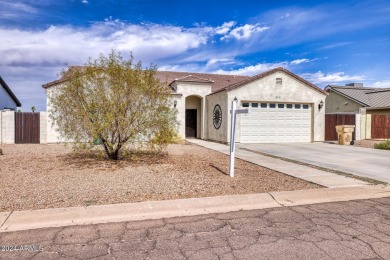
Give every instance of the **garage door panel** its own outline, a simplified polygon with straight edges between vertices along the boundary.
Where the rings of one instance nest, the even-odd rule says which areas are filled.
[[[285,104],[282,109],[277,106],[271,109],[269,103],[267,108],[257,107],[258,108],[249,107],[249,114],[242,115],[241,120],[241,142],[246,143],[285,142],[311,142],[311,106],[307,109],[303,109],[303,103],[297,108],[287,108]]]

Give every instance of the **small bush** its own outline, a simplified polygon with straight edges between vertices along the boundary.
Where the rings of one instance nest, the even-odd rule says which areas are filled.
[[[375,144],[374,143],[374,148],[377,149],[390,150],[390,140],[385,140],[385,141]]]
[[[1,148],[0,149],[0,155],[3,155],[3,152]]]

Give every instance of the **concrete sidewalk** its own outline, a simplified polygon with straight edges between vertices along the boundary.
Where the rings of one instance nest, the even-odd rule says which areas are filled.
[[[327,189],[327,188],[320,189],[276,192],[257,194],[212,197],[159,201],[155,201],[135,203],[80,207],[48,209],[26,211],[0,212],[0,232],[6,232],[44,228],[119,222],[177,217],[197,215],[269,208],[273,208],[331,202],[390,197],[390,186],[376,185]]]
[[[341,187],[355,187],[369,184],[367,182],[320,170],[310,167],[266,156],[253,152],[240,149],[236,149],[235,153],[237,158],[262,166],[267,168],[273,170],[295,177],[330,188]],[[188,139],[187,141],[200,146],[226,154],[230,154],[230,148],[228,145],[196,139]]]

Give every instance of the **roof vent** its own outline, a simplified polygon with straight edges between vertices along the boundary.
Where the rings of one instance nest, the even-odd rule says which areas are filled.
[[[363,87],[363,83],[349,83],[345,85],[349,87],[362,88]]]

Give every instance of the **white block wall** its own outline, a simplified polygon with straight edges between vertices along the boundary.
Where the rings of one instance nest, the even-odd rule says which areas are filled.
[[[46,144],[47,142],[47,112],[40,112],[40,143],[42,144]]]
[[[361,125],[361,116],[360,114],[356,114],[355,117],[355,140],[362,140]]]
[[[11,111],[0,111],[0,141],[1,143],[10,144],[14,144],[15,142],[15,112]]]

